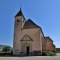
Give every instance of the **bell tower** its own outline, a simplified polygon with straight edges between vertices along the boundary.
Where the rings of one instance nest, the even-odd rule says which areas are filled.
[[[19,12],[15,15],[15,19],[14,26],[14,34],[13,47],[13,54],[15,55],[19,55],[20,53],[20,47],[19,49],[20,45],[20,41],[22,33],[22,29],[24,25],[25,21],[26,21],[22,11],[20,7],[20,9]]]
[[[22,12],[21,7],[20,10],[15,16],[15,24],[19,25],[20,27],[20,29],[22,29],[25,22],[25,18]]]

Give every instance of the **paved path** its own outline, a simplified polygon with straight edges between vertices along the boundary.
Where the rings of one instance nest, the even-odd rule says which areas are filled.
[[[57,53],[57,56],[60,56],[60,53]]]
[[[60,60],[60,56],[30,56],[28,57],[0,57],[0,60]]]

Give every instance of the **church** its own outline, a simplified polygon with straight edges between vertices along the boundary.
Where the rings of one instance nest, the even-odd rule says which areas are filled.
[[[20,7],[20,9],[19,11],[15,16],[14,29],[14,33],[13,46],[13,55],[19,55],[23,56],[28,55],[42,55],[42,52],[45,51],[55,51],[55,45],[53,44],[53,40],[48,36],[44,36],[44,34],[41,27],[37,25],[30,19],[26,20],[22,11]]]

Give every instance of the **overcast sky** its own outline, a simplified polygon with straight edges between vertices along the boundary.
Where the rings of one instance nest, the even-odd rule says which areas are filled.
[[[6,45],[13,46],[13,40],[14,26],[14,17],[16,14],[20,9],[20,4],[24,15],[26,19],[32,19],[32,21],[33,21],[42,28],[43,32],[45,36],[50,36],[52,40],[53,40],[55,45],[57,46],[55,47],[60,47],[60,0],[0,0],[0,44]]]

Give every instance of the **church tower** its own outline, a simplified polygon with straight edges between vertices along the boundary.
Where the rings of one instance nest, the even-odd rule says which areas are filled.
[[[25,18],[21,9],[20,7],[20,11],[16,14],[15,19],[15,23],[17,24],[21,27],[19,28],[22,29],[25,21]],[[21,25],[19,25],[19,24],[20,24]]]
[[[22,29],[24,25],[25,21],[25,18],[22,12],[21,7],[19,11],[15,16],[15,20],[14,25],[14,35],[13,48],[13,54],[15,55],[19,55],[20,53],[20,47],[19,49],[20,45],[20,41],[22,33]]]

